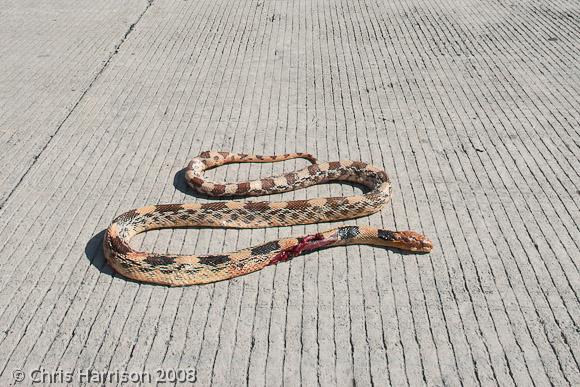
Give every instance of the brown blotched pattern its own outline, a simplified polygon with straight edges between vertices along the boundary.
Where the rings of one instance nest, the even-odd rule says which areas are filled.
[[[296,256],[297,252],[310,251],[334,245],[365,244],[394,247],[411,251],[428,252],[432,244],[421,235],[410,231],[400,232],[347,226],[325,231],[312,238],[308,236],[278,240],[228,254],[198,256],[192,255],[164,255],[134,251],[129,244],[130,237],[150,229],[195,226],[204,227],[253,228],[305,224],[350,219],[371,214],[383,208],[390,198],[391,184],[385,171],[362,162],[345,160],[318,164],[312,155],[305,153],[294,153],[277,156],[265,156],[205,151],[191,161],[185,171],[186,180],[194,190],[210,196],[255,196],[285,192],[325,182],[344,181],[362,184],[370,190],[363,195],[277,202],[259,201],[242,202],[233,201],[197,204],[164,204],[136,209],[119,216],[107,230],[104,240],[104,250],[108,261],[115,270],[132,279],[175,286],[213,282],[249,273],[279,261],[281,257]],[[240,182],[228,184],[208,181],[202,176],[205,170],[229,163],[282,161],[295,158],[305,158],[314,164],[300,170],[282,175],[253,181]]]

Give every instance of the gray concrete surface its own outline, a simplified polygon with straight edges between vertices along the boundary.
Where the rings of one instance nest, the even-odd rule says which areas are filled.
[[[294,1],[242,0],[64,1],[7,1],[0,4],[0,265],[0,385],[11,385],[22,372],[27,386],[33,377],[78,383],[81,373],[93,370],[119,377],[126,371],[158,378],[158,370],[182,370],[199,385],[497,385],[580,385],[579,231],[580,3],[573,0],[450,1],[304,0]],[[268,154],[308,150],[324,160],[359,159],[384,167],[394,180],[394,203],[381,213],[352,223],[423,231],[437,244],[431,255],[416,256],[367,247],[337,248],[299,258],[245,277],[212,285],[173,289],[130,282],[115,275],[105,263],[100,246],[102,231],[116,214],[142,205],[196,200],[185,187],[180,172],[191,156],[208,149]],[[140,248],[177,252],[220,252],[327,226],[296,227],[264,230],[167,230],[149,233],[135,242]],[[219,168],[214,177],[232,181],[290,170],[305,164],[290,161],[284,164]],[[355,187],[327,185],[273,197],[299,198],[352,193]]]

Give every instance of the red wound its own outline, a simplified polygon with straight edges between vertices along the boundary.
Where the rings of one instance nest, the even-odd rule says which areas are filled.
[[[282,261],[286,261],[301,254],[305,251],[311,251],[318,248],[325,246],[333,242],[329,240],[324,240],[324,236],[320,233],[316,233],[318,234],[309,235],[303,238],[298,238],[298,244],[287,249],[281,251],[277,254],[270,260],[269,265],[273,265],[278,263]]]

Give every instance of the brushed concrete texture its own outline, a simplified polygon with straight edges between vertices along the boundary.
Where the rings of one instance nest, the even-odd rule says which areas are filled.
[[[94,384],[78,379],[81,372],[152,374],[156,382],[159,370],[189,372],[196,385],[298,386],[471,385],[580,385],[579,274],[580,132],[580,3],[574,0],[441,1],[315,0],[225,0],[79,1],[7,1],[0,4],[0,286],[0,385],[12,385],[21,369],[27,386],[37,370],[59,381],[59,373],[73,373],[71,384]],[[101,246],[102,232],[119,213],[143,205],[198,200],[184,184],[182,169],[192,156],[209,149],[264,154],[309,151],[323,160],[359,159],[386,168],[394,183],[394,200],[382,213],[346,223],[422,231],[433,239],[436,247],[431,255],[406,255],[378,248],[352,246],[316,252],[235,280],[200,287],[172,288],[134,283],[114,274],[104,261]],[[251,231],[181,229],[147,233],[134,241],[137,247],[158,251],[216,253],[328,227],[316,225]],[[302,160],[276,164],[229,166],[212,171],[212,178],[233,181],[266,176],[306,165]],[[351,194],[358,188],[334,183],[271,197],[288,199]],[[113,378],[95,384],[124,384]]]

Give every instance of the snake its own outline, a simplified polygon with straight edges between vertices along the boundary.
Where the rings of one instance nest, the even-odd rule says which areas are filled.
[[[359,161],[344,160],[329,162],[320,162],[310,153],[293,153],[269,156],[227,152],[205,151],[190,161],[184,171],[186,183],[199,194],[211,198],[237,198],[282,193],[323,183],[344,182],[366,187],[366,192],[357,195],[338,197],[322,197],[285,201],[226,200],[175,204],[159,204],[133,209],[115,218],[105,232],[103,239],[103,249],[107,263],[118,273],[131,280],[169,286],[182,286],[212,283],[248,274],[307,253],[330,247],[360,244],[402,250],[415,253],[429,253],[432,249],[433,243],[423,235],[414,231],[397,231],[365,226],[343,225],[327,230],[301,236],[284,238],[228,253],[196,255],[164,254],[153,252],[138,251],[131,246],[130,241],[135,235],[149,230],[185,227],[234,228],[239,229],[277,227],[353,219],[379,212],[390,201],[392,184],[384,169]],[[238,163],[270,163],[300,158],[311,162],[307,167],[281,175],[241,182],[214,182],[204,176],[205,171],[227,164]]]

